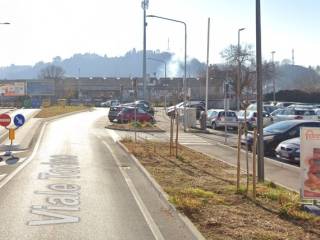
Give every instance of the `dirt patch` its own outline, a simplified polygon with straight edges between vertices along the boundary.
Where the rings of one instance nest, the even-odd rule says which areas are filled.
[[[246,177],[242,174],[241,179],[242,184],[239,192],[236,192],[236,168],[179,145],[179,154],[177,158],[169,155],[169,145],[165,143],[147,141],[135,143],[127,139],[122,142],[139,160],[168,194],[171,202],[193,222],[207,239],[254,239],[258,240],[269,239],[273,240],[290,239],[320,239],[320,218],[304,212],[300,210],[299,196],[295,193],[286,190],[277,186],[272,183],[258,184],[257,189],[258,196],[256,202],[251,199],[252,189],[247,192],[245,188]]]
[[[47,118],[56,116],[68,113],[84,110],[89,108],[85,106],[64,106],[66,107],[60,106],[49,106],[51,107],[46,107],[41,109],[41,111],[34,117],[39,118]]]
[[[134,122],[130,123],[123,124],[117,123],[113,123],[111,124],[106,126],[106,128],[115,130],[128,131],[147,132],[165,132],[154,124],[152,124],[147,122],[143,123],[137,122]]]

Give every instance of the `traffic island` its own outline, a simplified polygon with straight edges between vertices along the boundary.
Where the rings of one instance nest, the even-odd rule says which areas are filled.
[[[37,118],[49,118],[62,115],[71,113],[75,113],[81,111],[89,110],[89,107],[85,106],[62,106],[58,105],[60,106],[54,106],[46,107],[42,108],[40,112],[34,117]]]
[[[241,173],[241,185],[237,192],[236,185],[236,168],[185,147],[178,145],[178,155],[170,154],[170,148],[168,143],[146,141],[140,142],[134,142],[129,138],[120,141],[130,153],[134,155],[143,166],[153,177],[166,193],[169,201],[192,221],[203,235],[208,239],[320,239],[320,217],[311,214],[301,210],[299,194],[287,190],[272,183],[257,184],[257,192],[256,199],[252,199],[252,188],[246,189],[246,175]]]
[[[142,123],[138,122],[130,122],[132,123],[127,123],[123,124],[119,123],[112,123],[106,126],[105,128],[109,129],[122,131],[139,132],[165,132],[165,131],[161,129],[154,124],[147,122]]]

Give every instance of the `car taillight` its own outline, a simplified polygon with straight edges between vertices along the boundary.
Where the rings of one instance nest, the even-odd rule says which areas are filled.
[[[294,120],[295,119],[303,119],[303,116],[295,116]]]

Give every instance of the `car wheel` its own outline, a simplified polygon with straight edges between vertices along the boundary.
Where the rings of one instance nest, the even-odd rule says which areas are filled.
[[[212,129],[217,129],[217,126],[215,122],[211,122],[213,123],[211,125]]]

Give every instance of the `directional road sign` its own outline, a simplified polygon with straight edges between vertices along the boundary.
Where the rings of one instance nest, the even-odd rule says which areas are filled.
[[[25,122],[25,118],[22,114],[18,114],[16,115],[15,115],[14,119],[14,123],[17,127],[21,127]]]
[[[11,122],[11,117],[7,114],[0,114],[0,125],[4,127],[8,126]]]

